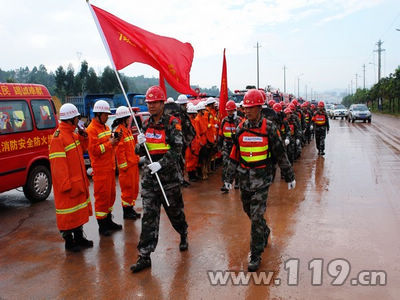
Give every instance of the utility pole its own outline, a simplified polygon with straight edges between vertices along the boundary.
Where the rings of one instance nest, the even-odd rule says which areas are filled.
[[[286,93],[286,69],[287,69],[285,65],[284,66],[283,68],[284,72],[284,93]]]
[[[381,48],[381,47],[383,43],[381,40],[379,40],[376,45],[378,46],[378,50],[374,50],[374,52],[378,52],[378,84],[380,83],[381,75],[381,53],[386,50]],[[378,108],[381,112],[382,108],[382,99],[380,96],[378,99]]]
[[[363,88],[365,91],[365,63],[363,66]]]
[[[351,96],[353,93],[353,80],[351,80]]]
[[[299,88],[300,76],[304,75],[304,73],[300,73],[302,74],[298,75],[297,80],[298,81],[297,84],[297,96],[298,94],[297,98],[300,98],[299,92]]]
[[[311,87],[311,102],[313,99],[313,89]]]
[[[305,85],[306,95],[305,100],[307,101],[308,95],[307,91],[308,93],[307,89],[308,90],[307,88],[307,84]]]
[[[355,77],[356,81],[355,82],[355,92],[357,92],[358,84],[358,75],[356,72]]]
[[[257,89],[259,89],[259,48],[262,46],[260,45],[259,45],[258,41],[256,46],[257,50]]]

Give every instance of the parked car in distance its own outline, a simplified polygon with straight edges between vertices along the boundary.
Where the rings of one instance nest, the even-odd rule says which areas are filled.
[[[368,107],[364,104],[352,104],[349,109],[348,116],[348,121],[353,123],[357,120],[363,120],[364,124],[367,120],[369,122],[367,123],[371,123],[371,112],[370,112]]]
[[[333,110],[334,106],[333,104],[326,104],[325,109],[328,116],[329,117],[331,118],[331,114]]]
[[[348,111],[344,105],[340,104],[336,104],[332,110],[331,113],[331,119],[335,119],[340,117],[342,120],[347,117],[348,113]]]
[[[17,188],[22,186],[25,196],[32,202],[36,202],[45,200],[51,192],[52,184],[50,169],[49,155],[48,146],[56,129],[58,124],[55,107],[50,94],[45,86],[36,84],[0,83],[0,193],[6,191]]]

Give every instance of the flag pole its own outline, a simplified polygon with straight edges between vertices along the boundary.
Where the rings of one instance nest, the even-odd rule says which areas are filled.
[[[104,36],[103,32],[96,15],[93,10],[89,2],[89,0],[86,0],[87,3],[91,12],[99,33],[102,39],[103,43],[112,65],[114,71],[121,88],[122,91],[130,112],[133,119],[138,130],[139,134],[141,134],[142,133],[140,128],[135,117],[131,106],[124,88],[119,75],[116,69],[107,41]],[[166,195],[162,184],[157,172],[153,174],[155,175],[161,190],[166,203],[169,208],[170,205]],[[152,159],[147,147],[146,143],[144,143],[144,147],[148,158],[149,158],[150,163],[153,163]]]

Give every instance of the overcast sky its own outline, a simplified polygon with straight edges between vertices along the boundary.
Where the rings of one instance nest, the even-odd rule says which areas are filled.
[[[297,78],[300,74],[300,94],[305,93],[305,85],[319,92],[332,89],[347,89],[352,79],[354,88],[358,72],[358,86],[362,86],[362,65],[366,64],[366,83],[368,88],[377,79],[377,54],[373,52],[379,39],[384,40],[382,62],[383,76],[389,75],[400,63],[400,31],[394,30],[400,27],[400,0],[270,0],[266,1],[248,0],[147,0],[143,1],[123,0],[94,0],[90,2],[130,23],[157,34],[173,37],[183,42],[190,42],[194,49],[194,59],[191,72],[191,83],[205,87],[220,86],[223,48],[227,48],[228,86],[231,90],[244,88],[247,84],[256,84],[256,42],[260,42],[260,88],[269,84],[283,90],[283,66],[287,65],[287,92],[297,91]],[[33,67],[43,63],[52,72],[60,65],[66,67],[71,63],[78,72],[80,60],[84,59],[98,72],[110,64],[91,14],[84,0],[39,0],[33,1],[11,0],[0,0],[1,13],[0,24],[0,69],[9,70],[24,66]],[[126,75],[135,76],[140,75],[158,77],[158,72],[150,67],[135,63],[122,70]]]

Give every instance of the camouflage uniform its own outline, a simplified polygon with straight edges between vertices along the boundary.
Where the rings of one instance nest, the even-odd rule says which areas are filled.
[[[228,182],[232,183],[233,177],[236,171],[239,172],[241,197],[243,208],[251,221],[251,238],[250,247],[252,255],[261,256],[268,239],[269,229],[264,218],[265,213],[269,187],[272,181],[272,170],[270,161],[267,157],[266,167],[260,168],[246,168],[239,160],[239,154],[238,150],[240,145],[238,141],[232,149],[231,158],[228,167]],[[294,173],[290,163],[287,157],[285,149],[276,127],[272,122],[268,121],[267,122],[268,151],[271,155],[271,158],[276,161],[285,177],[286,182],[290,182],[294,180]],[[264,117],[262,117],[254,125],[247,119],[242,125],[237,128],[236,135],[238,138],[245,130],[261,128]]]
[[[314,120],[316,146],[319,152],[324,152],[325,146],[325,142],[326,132],[329,131],[330,126],[329,125],[329,119],[327,115],[325,110],[320,110],[322,111],[317,110],[313,117],[313,121],[317,115],[325,115],[325,125],[319,126]]]
[[[152,155],[153,162],[158,161],[162,167],[157,173],[164,188],[170,206],[166,207],[164,199],[155,175],[152,175],[150,169],[146,167],[150,163],[147,157],[141,179],[141,192],[143,209],[142,228],[138,248],[140,256],[147,257],[155,250],[158,241],[160,214],[160,208],[162,204],[173,227],[181,236],[187,235],[187,224],[185,219],[183,198],[181,193],[180,184],[182,177],[178,164],[181,154],[183,143],[183,139],[178,119],[164,113],[157,125],[151,116],[148,123],[144,125],[143,131],[146,132],[149,127],[153,128],[164,129],[166,134],[166,142],[171,148],[164,154]],[[135,152],[142,157],[146,153],[143,145],[136,144]]]
[[[236,128],[239,124],[241,122],[241,118],[237,116],[236,117],[232,116],[233,117],[226,116],[221,123],[220,129],[221,129],[218,142],[222,149],[221,148],[223,163],[222,178],[222,182],[225,182],[227,179],[227,172],[229,160],[229,158],[234,142],[235,137],[235,133]],[[228,122],[230,126],[234,126],[235,130],[232,130],[232,137],[228,138],[224,136],[222,131],[226,122]],[[238,184],[239,181],[238,176],[235,176],[235,184]]]
[[[298,156],[301,151],[301,143],[297,146],[296,139],[300,140],[301,138],[301,127],[300,122],[298,116],[294,113],[293,113],[285,120],[287,121],[289,125],[293,125],[294,127],[294,134],[290,136],[289,141],[290,139],[290,143],[287,147],[287,152],[290,162],[293,163],[295,159],[297,159]]]

